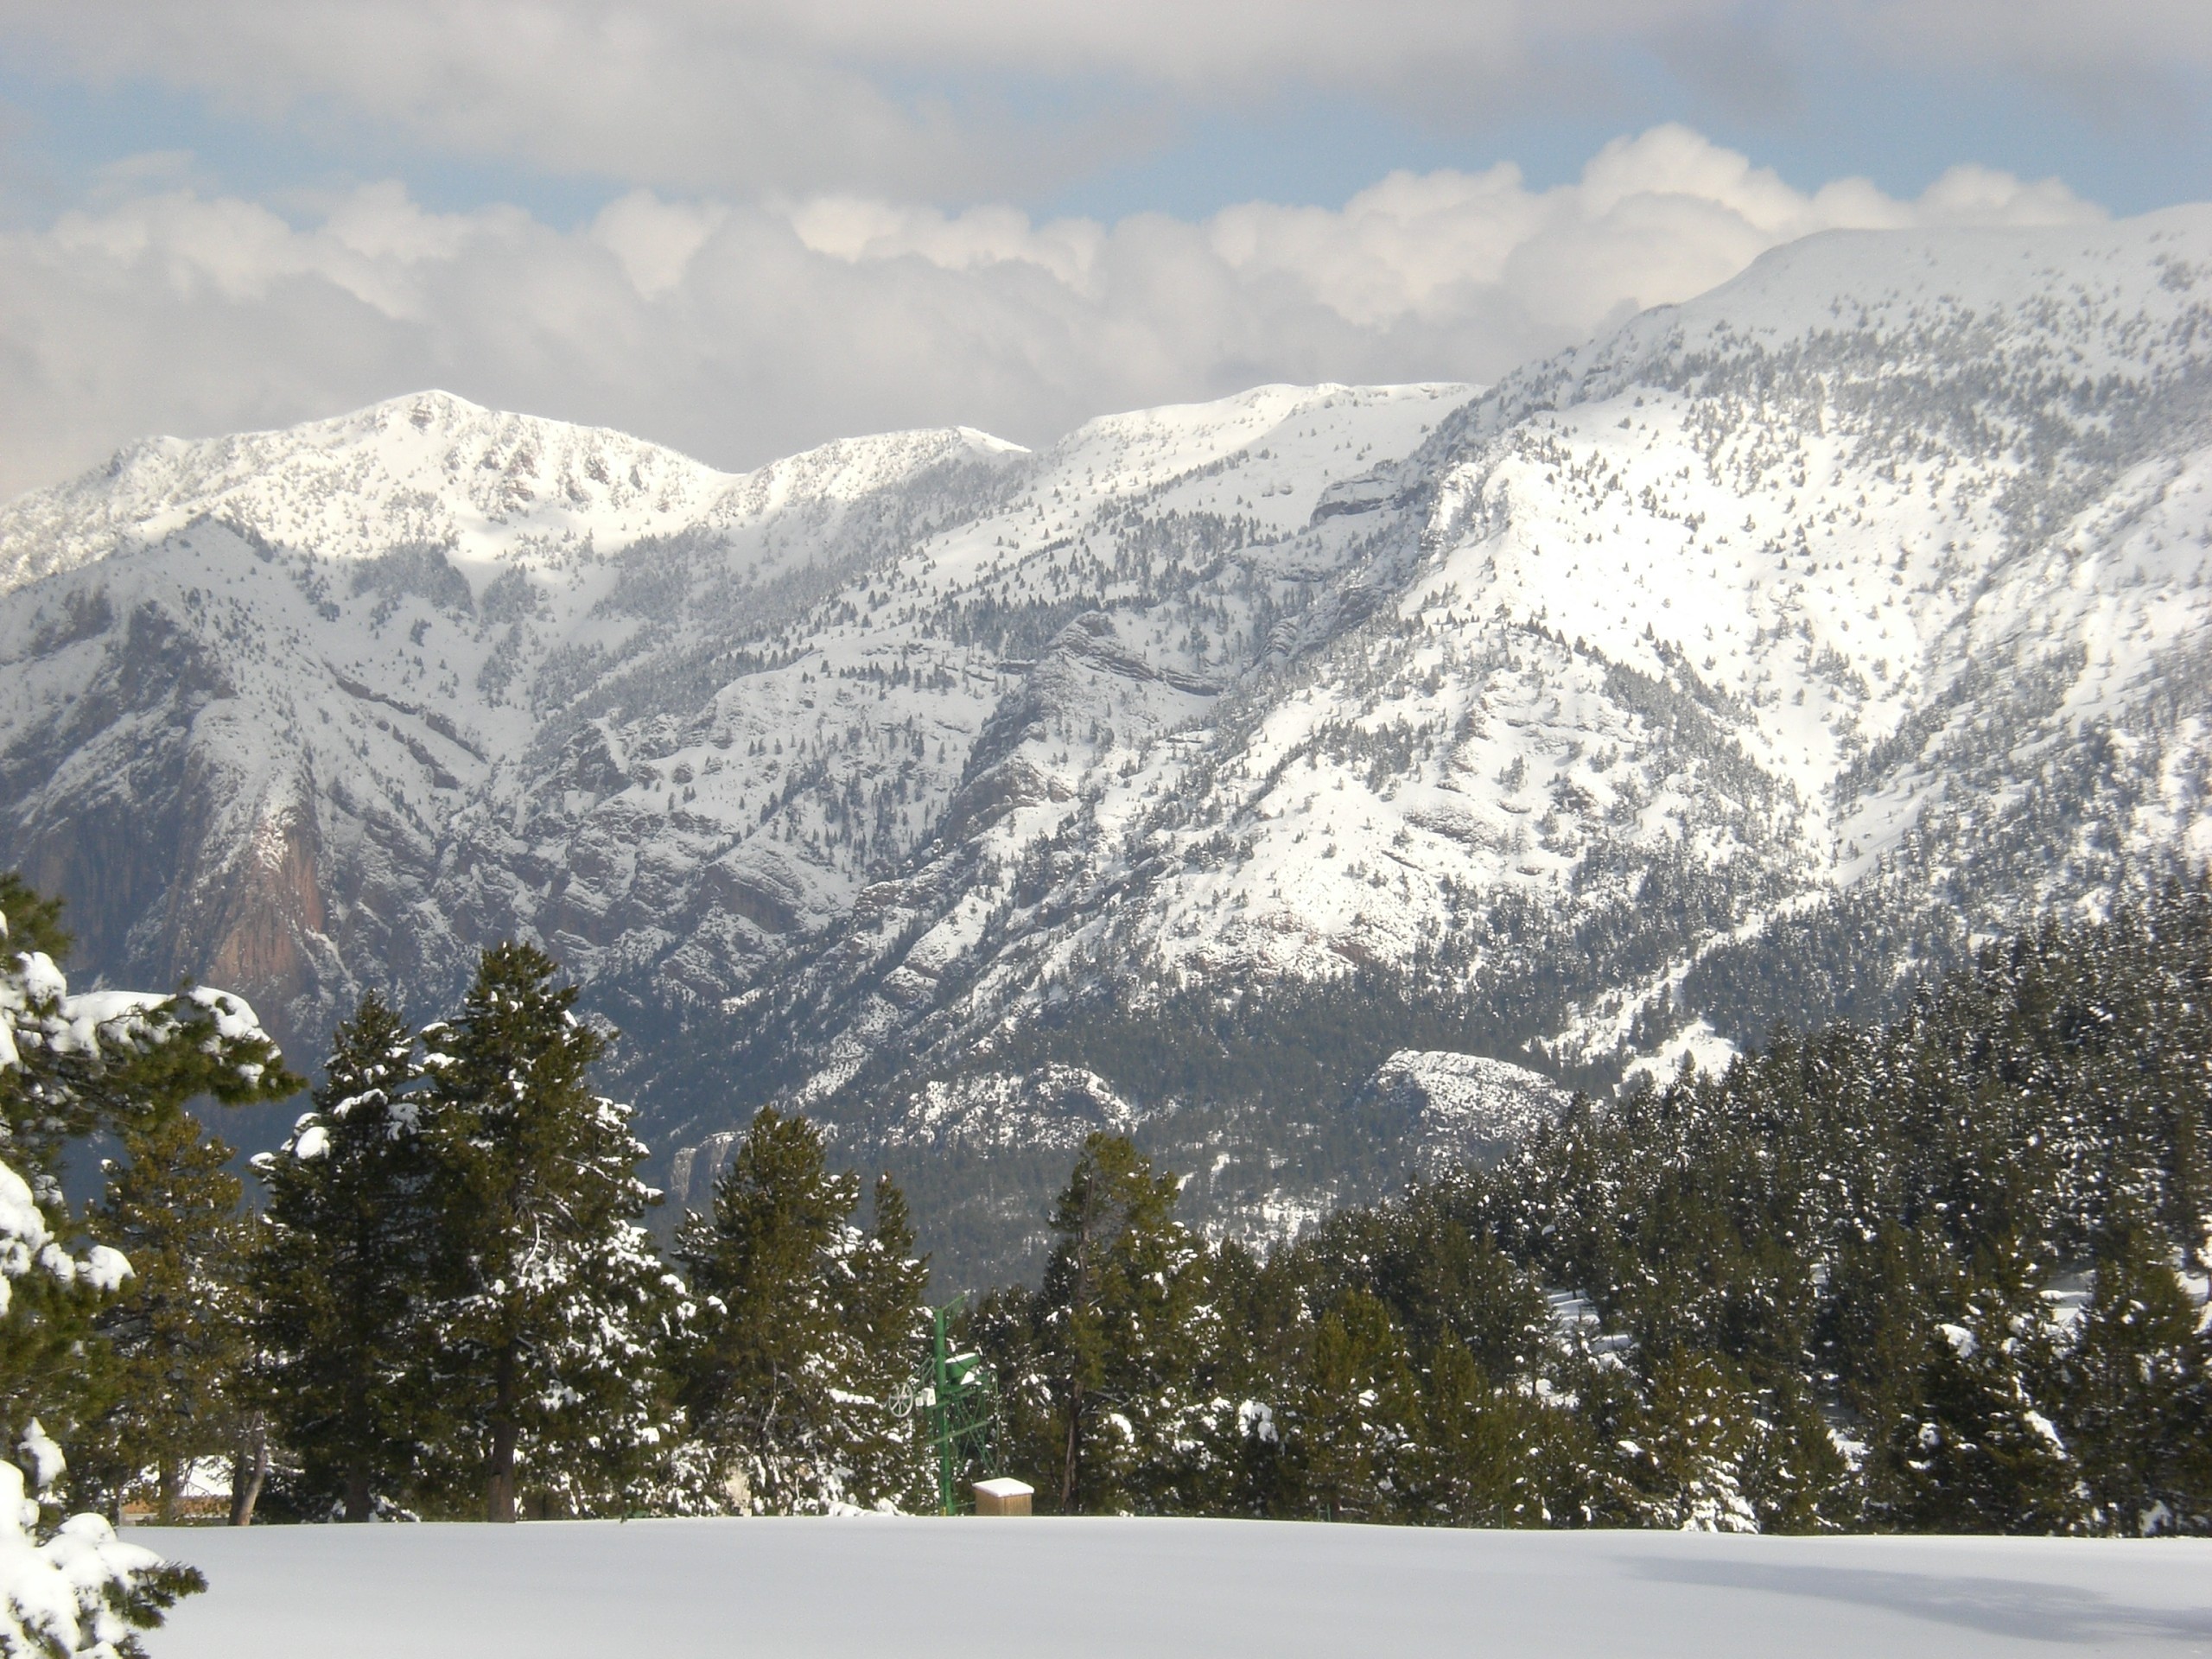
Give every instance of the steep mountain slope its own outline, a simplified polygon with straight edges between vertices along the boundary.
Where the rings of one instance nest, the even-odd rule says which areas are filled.
[[[698,1201],[751,1107],[780,1098],[831,1122],[853,1156],[895,1162],[962,1274],[1018,1262],[1043,1189],[1086,1128],[1131,1127],[1192,1173],[1188,1202],[1217,1226],[1270,1232],[1420,1167],[1433,1090],[1478,1055],[1590,1088],[1754,1041],[1773,1020],[1876,1014],[1990,932],[2202,861],[2209,851],[2204,579],[2212,506],[2212,212],[2191,208],[2086,231],[1826,235],[1775,252],[1732,284],[1518,373],[1497,388],[1264,388],[1223,404],[1104,418],[1034,455],[964,430],[855,440],[736,479],[622,436],[490,413],[433,393],[285,434],[137,448],[101,472],[0,511],[0,858],[69,895],[94,969],[223,976],[305,1037],[372,982],[424,1007],[453,993],[476,944],[515,931],[543,939],[628,1034],[626,1065],[680,1196]]]
[[[728,1039],[782,1090],[867,1141],[899,1145],[913,1119],[943,1122],[944,1080],[980,1077],[979,1099],[1052,1066],[1083,1067],[1197,1178],[1194,1202],[1266,1225],[1294,1189],[1340,1198],[1389,1173],[1359,1111],[1364,1075],[1401,1045],[1510,1055],[1590,1085],[1693,1054],[1712,1064],[1778,1020],[1874,1013],[1988,934],[2202,861],[2207,851],[2205,620],[2212,215],[2191,209],[2089,232],[1826,236],[1770,256],[1735,283],[1522,374],[1459,411],[1413,457],[1326,492],[1306,529],[1239,555],[1245,569],[1313,583],[1224,695],[1184,729],[1091,770],[1051,823],[1017,804],[980,836],[969,819],[763,998],[776,1007]],[[1081,627],[1055,641],[1008,720],[1050,730],[1050,686],[1093,655]],[[984,744],[967,794],[1021,802],[1020,747]]]
[[[696,721],[713,687],[751,665],[742,643],[766,636],[831,587],[906,543],[916,520],[988,487],[1019,452],[972,432],[923,433],[833,445],[741,480],[627,438],[488,412],[433,394],[297,430],[198,445],[148,443],[90,479],[16,503],[0,521],[0,569],[52,573],[16,588],[0,608],[0,798],[6,856],[41,885],[67,893],[90,963],[110,972],[211,974],[254,986],[289,1031],[311,1036],[365,983],[423,998],[449,992],[479,939],[535,925],[581,957],[624,944],[618,902],[634,883],[630,850],[611,894],[590,886],[606,861],[607,821],[674,820],[636,746],[658,721]]]
[[[423,1003],[452,994],[478,943],[518,931],[540,936],[585,978],[642,970],[658,998],[734,995],[766,958],[841,916],[937,827],[987,721],[1027,676],[1028,655],[1077,610],[1118,599],[1157,664],[1103,691],[1084,741],[1130,743],[1210,701],[1225,606],[1198,617],[1177,598],[1233,542],[1301,522],[1327,480],[1408,450],[1448,404],[1440,389],[1364,393],[1268,390],[1218,407],[1101,421],[1039,458],[972,432],[914,433],[837,443],[737,479],[620,435],[493,413],[433,393],[296,430],[194,445],[159,440],[0,514],[0,567],[19,583],[0,605],[0,856],[68,898],[91,964],[114,972],[219,974],[252,988],[291,1033],[309,1039],[365,984]],[[1110,514],[1153,539],[1093,550],[1070,529]],[[1079,772],[1087,751],[1058,754],[1054,775]]]

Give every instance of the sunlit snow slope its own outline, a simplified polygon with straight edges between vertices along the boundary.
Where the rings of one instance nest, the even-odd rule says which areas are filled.
[[[1989,935],[2199,864],[2209,852],[2205,576],[2212,513],[2212,210],[2189,208],[2087,230],[1827,234],[1770,253],[1738,280],[1491,388],[1264,388],[1224,403],[1105,418],[1033,455],[963,430],[855,440],[735,479],[625,437],[491,413],[431,394],[286,434],[148,446],[1,512],[0,858],[68,894],[93,968],[216,976],[311,1033],[370,983],[424,1007],[453,993],[479,943],[515,931],[544,940],[629,1034],[630,1069],[680,1195],[698,1200],[749,1109],[780,1098],[908,1170],[976,1261],[1034,1225],[1037,1192],[1087,1128],[1135,1128],[1193,1175],[1187,1202],[1221,1225],[1272,1231],[1421,1166],[1431,1098],[1376,1076],[1393,1054],[1486,1056],[1589,1088],[1755,1041],[1773,1020],[1875,1014]]]
[[[1082,696],[1058,689],[1101,672],[1110,617],[1061,635],[999,716],[966,789],[1004,805],[991,830],[946,837],[779,989],[791,1010],[772,1039],[790,1097],[886,1135],[945,1135],[948,1088],[972,1096],[986,1124],[1041,1065],[1084,1066],[1211,1181],[1208,1153],[1236,1135],[1196,1109],[1233,1066],[1163,1067],[1145,1052],[1300,1042],[1300,1026],[1249,1016],[1251,997],[1322,982],[1363,1011],[1365,1065],[1436,1035],[1593,1084],[1691,1052],[1710,1064],[1780,1020],[1883,1012],[1915,973],[1957,963],[1980,938],[2200,862],[2207,851],[2204,628],[2211,502],[2212,214],[2192,209],[2085,232],[1829,235],[1770,255],[1736,283],[1515,378],[1459,410],[1412,457],[1325,492],[1306,527],[1239,550],[1238,576],[1288,595],[1252,664],[1156,742],[1118,746],[1074,780],[1054,770]],[[1275,1109],[1230,1161],[1274,1168],[1291,1137]],[[1337,1152],[1302,1160],[1325,1187]]]
[[[1030,676],[1018,658],[1095,605],[1116,606],[1139,675],[1101,688],[1092,729],[1051,765],[1072,779],[1095,754],[1192,719],[1250,654],[1237,633],[1272,617],[1268,597],[1175,602],[1230,547],[1301,524],[1326,482],[1408,452],[1454,400],[1446,391],[1263,390],[1228,404],[1100,421],[1041,457],[965,430],[842,442],[738,478],[620,435],[490,412],[432,393],[295,430],[195,444],[157,440],[0,514],[0,567],[18,584],[0,605],[0,856],[68,897],[87,960],[118,971],[226,975],[309,1033],[372,984],[419,1002],[452,992],[479,943],[517,931],[537,935],[586,978],[636,969],[671,995],[713,1000],[742,992],[763,961],[842,915],[936,830],[986,721]]]
[[[132,1534],[205,1571],[210,1590],[183,1603],[147,1643],[162,1659],[385,1659],[529,1652],[541,1659],[582,1659],[646,1646],[674,1653],[768,1652],[791,1659],[908,1652],[931,1659],[1042,1637],[1070,1658],[1166,1649],[1192,1656],[1334,1656],[1366,1649],[1490,1656],[1624,1653],[1667,1659],[1789,1654],[1925,1659],[2080,1653],[2202,1654],[2212,1637],[2202,1587],[2212,1547],[2198,1540],[1745,1537],[1626,1532],[1498,1532],[1258,1522],[1076,1518],[1014,1521],[873,1518],[557,1522],[490,1526],[207,1528]]]

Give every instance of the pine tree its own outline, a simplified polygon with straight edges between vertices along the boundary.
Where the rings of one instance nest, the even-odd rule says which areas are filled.
[[[1290,1513],[1325,1520],[1382,1521],[1401,1518],[1420,1466],[1418,1450],[1422,1416],[1418,1390],[1401,1336],[1381,1300],[1363,1290],[1348,1291],[1315,1322],[1299,1382],[1287,1395],[1277,1424],[1284,1444],[1285,1497]]]
[[[1916,1402],[1930,1335],[1939,1322],[1937,1309],[1961,1299],[1958,1268],[1937,1237],[1885,1217],[1862,1236],[1855,1227],[1845,1230],[1823,1300],[1821,1326],[1826,1349],[1834,1363],[1842,1399],[1878,1438]],[[1886,1446],[1872,1448],[1878,1460],[1886,1458]]]
[[[1184,1447],[1196,1441],[1204,1408],[1193,1387],[1199,1355],[1198,1311],[1205,1280],[1203,1253],[1173,1214],[1179,1185],[1172,1174],[1157,1173],[1126,1138],[1092,1134],[1049,1218],[1056,1239],[1030,1317],[1041,1392],[1046,1403],[1046,1478],[1063,1514],[1160,1508],[1179,1483]]]
[[[105,1516],[80,1513],[59,1526],[67,1459],[39,1416],[24,1416],[0,1465],[0,1649],[6,1654],[112,1652],[123,1659],[144,1659],[137,1632],[161,1624],[162,1613],[181,1597],[206,1588],[197,1571],[162,1564],[148,1567],[110,1551],[115,1535]],[[40,1365],[86,1358],[92,1316],[129,1274],[120,1255],[105,1245],[73,1254],[54,1235],[28,1181],[0,1159],[0,1379],[38,1381]],[[0,1000],[21,986],[0,966]],[[0,1089],[7,1086],[21,1065],[0,1061]],[[23,1006],[0,1001],[0,1021]],[[56,1350],[54,1338],[76,1333],[67,1347]]]
[[[1433,1524],[1492,1528],[1538,1526],[1550,1519],[1541,1488],[1543,1421],[1541,1408],[1516,1390],[1492,1387],[1465,1344],[1447,1340],[1433,1350],[1421,1381],[1421,1424],[1408,1464],[1409,1484],[1407,1518]]]
[[[204,988],[172,996],[107,993],[96,1003],[97,1020],[72,999],[60,966],[71,945],[58,902],[41,899],[12,874],[0,873],[0,1156],[22,1184],[48,1236],[63,1242],[79,1236],[60,1184],[65,1157],[97,1133],[118,1135],[154,1122],[197,1096],[235,1104],[280,1099],[302,1086],[238,999]],[[87,1250],[66,1279],[43,1273],[25,1276],[0,1314],[0,1446],[15,1446],[34,1419],[62,1446],[113,1403],[114,1357],[91,1326],[102,1299],[122,1290],[131,1264],[110,1244]]]
[[[124,1128],[120,1138],[124,1158],[108,1162],[106,1190],[89,1218],[93,1236],[125,1255],[136,1272],[124,1295],[95,1321],[118,1361],[115,1400],[96,1426],[80,1469],[103,1476],[118,1503],[150,1471],[157,1514],[164,1523],[176,1520],[182,1482],[195,1461],[224,1458],[234,1449],[244,1404],[239,1388],[247,1357],[246,1222],[239,1211],[243,1183],[227,1167],[233,1154],[188,1113],[172,1110]]]
[[[848,1262],[853,1282],[845,1303],[845,1323],[859,1358],[856,1407],[865,1414],[849,1444],[854,1491],[879,1506],[922,1507],[931,1496],[926,1455],[918,1455],[912,1432],[896,1417],[896,1401],[909,1377],[928,1327],[925,1301],[930,1273],[928,1260],[916,1255],[917,1236],[904,1193],[887,1172],[879,1175],[871,1192],[871,1225]],[[893,1407],[888,1422],[876,1408]]]
[[[302,1460],[302,1496],[340,1503],[346,1521],[369,1520],[378,1499],[397,1500],[410,1481],[436,1401],[425,1384],[422,1357],[433,1336],[423,1322],[435,1226],[428,1160],[418,1131],[414,1037],[400,1018],[372,993],[334,1033],[323,1081],[282,1151],[255,1160],[268,1196],[253,1269],[266,1405],[283,1443]]]
[[[1822,1533],[1839,1530],[1856,1521],[1860,1505],[1860,1487],[1853,1470],[1804,1376],[1785,1374],[1752,1402],[1751,1431],[1739,1464],[1742,1491],[1751,1503],[1759,1532]]]
[[[626,1510],[666,1490],[677,1424],[659,1357],[690,1313],[681,1283],[658,1262],[639,1222],[656,1196],[634,1173],[645,1149],[631,1134],[629,1109],[593,1092],[588,1074],[606,1044],[570,1011],[575,991],[552,984],[557,964],[530,945],[508,943],[488,950],[457,1018],[427,1028],[421,1128],[432,1164],[439,1289],[424,1311],[438,1349],[432,1378],[449,1419],[441,1446],[448,1469],[474,1471],[487,1520],[512,1522],[525,1494],[544,1512]]]
[[[685,1360],[683,1399],[696,1432],[726,1459],[730,1500],[752,1513],[818,1513],[849,1505],[897,1507],[919,1497],[926,1469],[909,1427],[894,1414],[894,1397],[916,1363],[925,1268],[912,1258],[912,1236],[902,1194],[886,1177],[876,1184],[873,1234],[855,1226],[858,1179],[829,1172],[821,1133],[807,1120],[765,1108],[755,1116],[716,1186],[712,1217],[695,1217],[680,1231],[677,1251],[700,1306]]]
[[[1653,1363],[1639,1408],[1626,1423],[1630,1433],[1615,1440],[1636,1495],[1634,1503],[1637,1523],[1675,1530],[1757,1532],[1758,1514],[1744,1487],[1759,1414],[1741,1377],[1712,1356],[1679,1349],[1663,1354]]]
[[[2029,1533],[2070,1530],[2080,1519],[2079,1469],[2053,1421],[2041,1408],[2037,1384],[2050,1368],[2040,1309],[2002,1285],[1986,1284],[1971,1294],[1961,1319],[1938,1327],[1920,1375],[1918,1404],[1900,1420],[1892,1436],[1895,1486],[1876,1506],[1877,1519],[1916,1530],[1967,1533]]]
[[[2181,1282],[2161,1230],[2140,1211],[2115,1217],[2099,1240],[2094,1293],[2063,1363],[2066,1424],[2092,1498],[2094,1522],[2100,1530],[2121,1534],[2212,1530],[2212,1339],[2201,1327],[2201,1313]]]
[[[65,1203],[59,1177],[67,1149],[93,1132],[150,1125],[196,1094],[231,1102],[281,1098],[299,1085],[240,1001],[208,990],[173,997],[108,994],[93,1005],[73,1002],[60,967],[70,945],[56,902],[41,899],[14,874],[0,872],[0,1554],[10,1561],[11,1593],[0,1606],[0,1650],[31,1652],[99,1651],[143,1659],[138,1632],[156,1626],[178,1598],[206,1587],[196,1571],[115,1553],[108,1522],[91,1513],[61,1518],[93,1484],[72,1478],[64,1446],[117,1404],[115,1356],[93,1327],[132,1287],[133,1264],[110,1243],[84,1244]]]

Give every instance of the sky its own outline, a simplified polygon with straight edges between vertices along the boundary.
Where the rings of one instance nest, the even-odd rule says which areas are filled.
[[[1823,230],[2056,224],[2212,199],[2212,4],[2198,0],[0,0],[0,498],[64,479],[147,434],[197,436],[316,418],[434,385],[486,404],[624,429],[735,470],[842,435],[963,423],[1034,445],[1105,411],[1222,395],[1266,381],[1489,380],[1649,305],[1688,298],[1780,243]]]

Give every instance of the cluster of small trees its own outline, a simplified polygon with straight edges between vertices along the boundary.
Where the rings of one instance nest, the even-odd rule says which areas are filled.
[[[606,1039],[574,1014],[552,961],[530,946],[493,948],[458,1014],[416,1033],[372,996],[337,1032],[323,1080],[283,1150],[256,1160],[269,1197],[246,1274],[250,1376],[285,1468],[286,1498],[295,1511],[365,1519],[383,1510],[513,1519],[518,1515],[817,1511],[911,1503],[927,1473],[893,1401],[914,1363],[925,1278],[900,1193],[887,1179],[876,1184],[872,1228],[858,1226],[858,1179],[830,1173],[820,1134],[804,1120],[760,1113],[717,1187],[713,1214],[688,1219],[665,1262],[641,1224],[657,1198],[635,1174],[645,1149],[631,1135],[628,1109],[593,1093],[589,1075]]]
[[[480,1504],[486,1519],[512,1520],[524,1503],[544,1512],[596,1513],[666,1503],[680,1433],[660,1359],[688,1320],[685,1287],[661,1262],[640,1224],[653,1196],[634,1173],[645,1150],[630,1132],[627,1110],[594,1093],[589,1073],[605,1039],[572,1014],[573,988],[554,986],[555,963],[530,946],[508,944],[488,950],[459,1013],[416,1033],[372,996],[337,1032],[322,1083],[283,1150],[257,1160],[269,1202],[245,1261],[247,1374],[258,1385],[279,1445],[298,1458],[297,1501],[336,1500],[350,1518],[365,1519],[379,1502],[454,1510]]]

